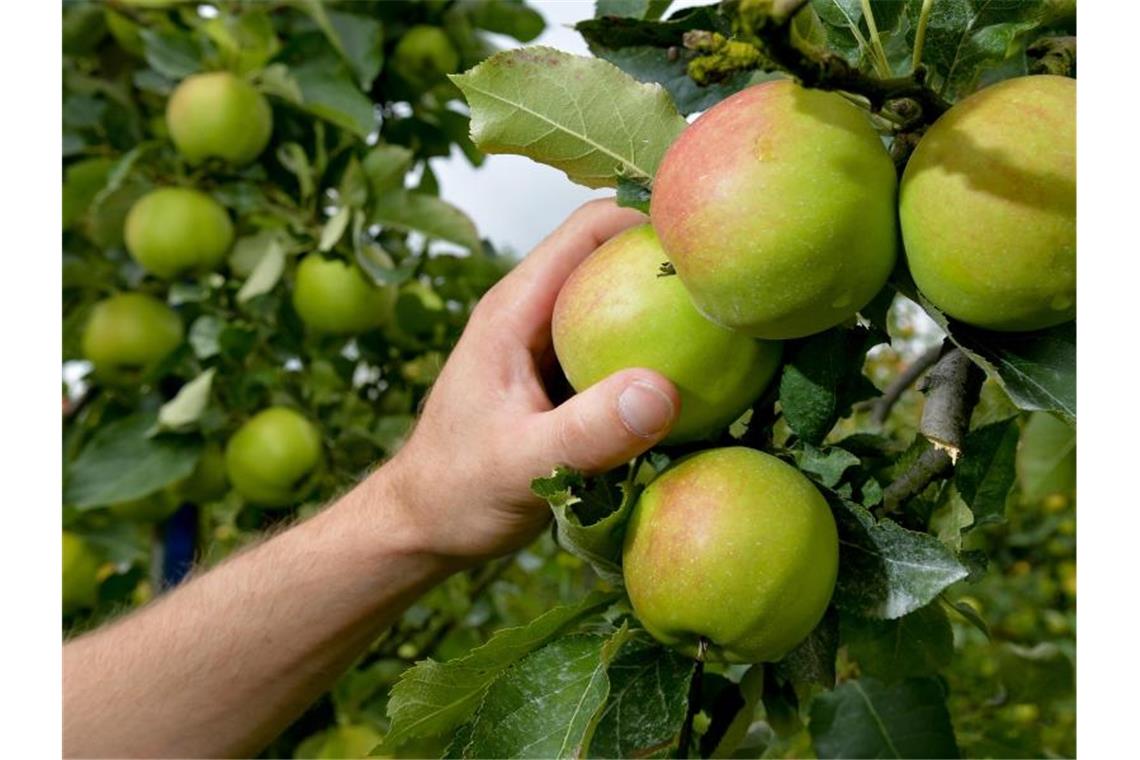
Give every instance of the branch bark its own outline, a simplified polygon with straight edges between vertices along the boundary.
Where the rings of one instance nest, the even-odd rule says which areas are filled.
[[[871,420],[874,424],[880,426],[884,424],[894,406],[902,395],[923,373],[937,362],[947,348],[944,343],[932,347],[914,360],[890,383],[883,393],[872,405]]]
[[[922,453],[913,465],[884,489],[884,513],[895,510],[908,499],[920,493],[934,480],[950,472],[960,456],[972,412],[977,403],[984,375],[960,348],[952,348],[943,354],[927,377],[921,388],[926,397],[918,432],[934,444],[932,448]]]

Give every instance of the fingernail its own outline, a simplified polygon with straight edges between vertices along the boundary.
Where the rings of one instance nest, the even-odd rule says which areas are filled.
[[[618,407],[619,415],[626,428],[639,437],[650,437],[664,430],[673,419],[675,413],[672,401],[666,394],[656,387],[646,382],[635,381],[624,389],[618,399]]]

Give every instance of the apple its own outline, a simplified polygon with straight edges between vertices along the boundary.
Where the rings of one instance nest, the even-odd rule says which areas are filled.
[[[553,312],[552,329],[555,351],[570,384],[580,392],[618,370],[640,366],[658,371],[676,384],[681,396],[680,416],[664,442],[675,443],[700,439],[724,428],[749,408],[775,375],[780,363],[781,343],[756,340],[709,321],[697,311],[677,276],[659,276],[659,266],[667,260],[652,226],[647,224],[628,229],[603,244],[575,270],[560,291]]]
[[[339,335],[353,335],[381,326],[390,318],[396,297],[395,288],[378,286],[368,279],[355,264],[339,258],[327,258],[317,252],[305,257],[298,266],[293,290],[292,301],[294,308],[308,328],[316,332]]]
[[[883,288],[897,255],[895,167],[865,113],[838,94],[807,89],[787,79],[754,85],[716,104],[687,128],[666,152],[654,180],[650,215],[663,246],[699,312],[723,326],[760,338],[785,339],[811,335],[848,320]]]
[[[134,203],[126,217],[124,235],[128,252],[148,272],[165,279],[171,279],[188,272],[213,271],[221,264],[233,241],[234,235],[233,227],[226,209],[209,195],[195,189],[179,187],[166,187],[149,192]]]
[[[777,661],[812,631],[823,616],[835,586],[838,563],[837,528],[827,503],[806,476],[775,457],[743,446],[707,450],[678,461],[649,484],[638,499],[628,524],[623,551],[623,571],[626,588],[637,617],[657,640],[690,656],[695,656],[701,636],[709,643],[706,660],[735,663]]]
[[[304,498],[310,484],[306,482],[321,460],[321,432],[305,416],[287,407],[271,407],[260,412],[243,424],[227,443],[225,454],[226,473],[234,488],[248,501],[266,507],[281,507],[290,505]]]
[[[1037,330],[1072,320],[1076,314],[1076,81],[1060,76],[1027,76],[996,83],[962,100],[941,116],[921,139],[908,163],[901,182],[899,212],[907,264],[919,289],[935,306],[954,318],[979,327],[1000,331]]]
[[[294,753],[296,757],[316,758],[315,760],[355,758],[367,758],[382,741],[383,736],[370,726],[363,724],[345,724],[336,726],[309,737],[299,745]]]
[[[122,293],[110,297],[94,305],[85,327],[81,341],[83,356],[93,364],[96,374],[106,380],[131,382],[138,380],[181,344],[183,336],[183,325],[178,315],[166,304],[149,295],[141,293]]]
[[[427,25],[417,25],[410,28],[398,41],[393,53],[393,67],[409,84],[422,88],[442,80],[445,75],[456,71],[460,62],[458,53],[445,32],[438,27]]]
[[[102,563],[96,551],[85,539],[74,533],[64,530],[62,534],[62,607],[65,614],[73,613],[83,609],[94,607],[97,601],[99,584],[98,572]]]
[[[243,165],[255,159],[267,147],[272,131],[272,111],[266,98],[249,83],[229,72],[209,72],[189,76],[178,85],[167,102],[166,121],[170,135],[178,151],[191,163],[198,163],[208,158],[218,158],[235,165]]]

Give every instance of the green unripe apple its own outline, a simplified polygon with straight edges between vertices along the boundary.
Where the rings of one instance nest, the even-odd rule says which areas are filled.
[[[179,316],[169,306],[153,297],[142,293],[123,293],[104,299],[93,307],[82,336],[82,350],[85,358],[91,361],[97,374],[105,379],[115,381],[135,381],[145,374],[182,343],[183,326]]]
[[[1071,320],[1076,313],[1076,80],[1055,76],[1032,76],[1005,80],[965,98],[940,117],[919,142],[906,167],[901,184],[899,212],[908,266],[917,286],[932,303],[947,314],[971,325],[998,331],[1024,331],[1040,329]]]
[[[459,55],[444,31],[438,27],[427,25],[416,25],[407,31],[399,40],[393,53],[393,66],[398,73],[411,84],[420,87],[428,86],[442,79],[447,74],[455,72],[459,65]]]
[[[675,464],[648,485],[636,504],[628,524],[623,553],[624,581],[636,615],[656,639],[692,657],[702,636],[709,642],[708,660],[738,663],[778,660],[805,637],[821,620],[834,589],[838,564],[838,540],[835,522],[824,498],[803,474],[775,457],[743,446],[702,451]]]
[[[83,538],[68,531],[62,531],[62,605],[64,614],[68,614],[94,606],[97,600],[99,583],[98,574],[101,564],[100,557],[91,545]]]
[[[228,441],[225,453],[226,472],[234,488],[247,500],[265,507],[283,507],[297,502],[304,497],[308,489],[307,480],[321,460],[321,432],[303,415],[287,407],[271,407],[260,412],[245,423]]]
[[[166,119],[170,135],[178,151],[191,163],[197,163],[209,158],[218,158],[236,165],[246,164],[255,159],[267,146],[272,132],[272,111],[266,98],[246,81],[228,72],[211,72],[188,76],[173,92],[167,104]]]
[[[383,738],[374,728],[363,724],[348,724],[334,727],[306,739],[297,748],[294,756],[298,758],[313,758],[317,760],[343,760],[349,758],[367,758],[374,749],[379,745]]]
[[[303,258],[297,269],[292,298],[294,308],[308,328],[317,332],[338,335],[351,335],[361,333],[385,324],[391,316],[396,296],[395,288],[377,286],[354,264],[339,258],[327,258],[317,252]]]
[[[209,195],[191,188],[169,187],[152,191],[135,202],[127,216],[124,229],[125,242],[129,253],[147,271],[161,278],[170,279],[189,272],[212,271],[221,264],[233,241],[233,227],[226,209]]]
[[[753,336],[771,339],[795,338],[819,332],[849,319],[883,287],[897,258],[895,167],[864,112],[838,94],[806,89],[787,79],[754,85],[718,103],[689,126],[669,148],[655,176],[650,217],[665,250],[699,311],[715,322]]]
[[[640,366],[660,372],[676,385],[681,397],[680,415],[665,442],[672,443],[701,439],[729,425],[754,402],[771,380],[779,366],[782,344],[756,340],[711,322],[697,311],[677,276],[659,276],[659,267],[666,259],[651,225],[642,225],[625,230],[602,245],[578,267],[564,285],[555,304],[552,323],[553,343],[560,363],[571,385],[580,392],[618,370]]]

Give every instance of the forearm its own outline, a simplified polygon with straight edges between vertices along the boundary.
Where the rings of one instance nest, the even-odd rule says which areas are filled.
[[[446,576],[452,568],[423,550],[395,489],[382,470],[321,514],[232,559],[121,622],[68,643],[64,649],[64,746],[68,756],[188,756],[249,755],[259,750],[324,691],[383,628],[391,623],[417,596]]]

